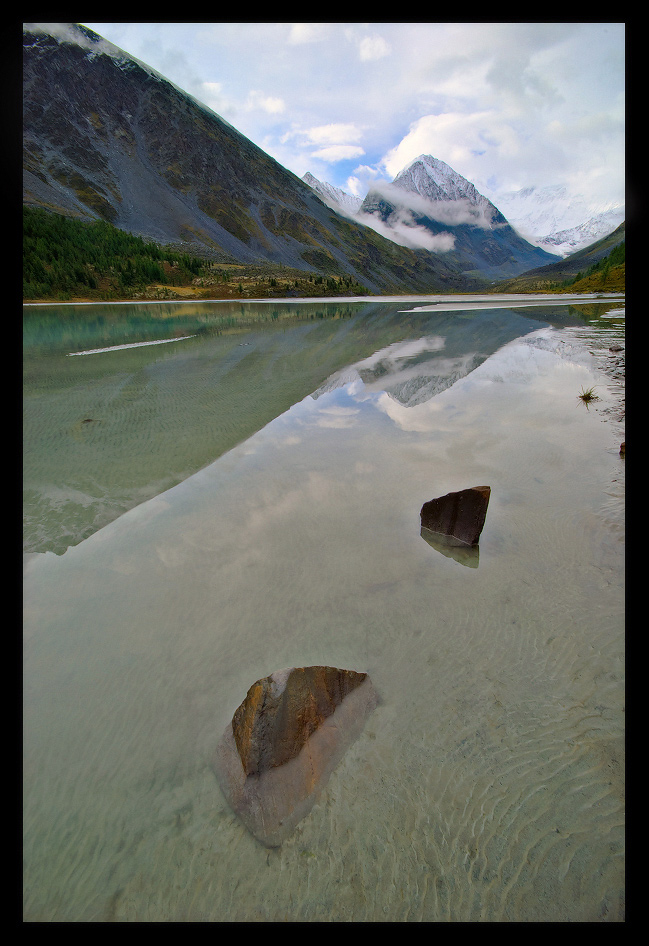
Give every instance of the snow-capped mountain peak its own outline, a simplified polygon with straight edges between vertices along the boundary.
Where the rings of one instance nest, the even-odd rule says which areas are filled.
[[[420,155],[410,163],[395,176],[393,183],[405,189],[418,193],[423,197],[428,197],[434,199],[474,199],[478,192],[472,184],[444,162],[430,155]]]
[[[349,194],[340,188],[326,182],[321,182],[309,172],[303,175],[302,180],[310,186],[327,206],[339,212],[354,216],[361,206],[362,199]]]
[[[476,208],[487,218],[497,222],[504,222],[502,216],[494,205],[476,189],[473,184],[444,162],[430,155],[420,155],[394,177],[393,186],[414,193],[427,200],[438,201],[464,201]]]

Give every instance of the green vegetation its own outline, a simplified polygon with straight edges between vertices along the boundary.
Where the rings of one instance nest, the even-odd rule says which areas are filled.
[[[599,397],[595,393],[595,388],[594,386],[584,390],[583,386],[578,398],[587,404],[594,400],[599,400]]]
[[[84,222],[40,209],[23,207],[23,299],[51,299],[60,301],[76,297],[103,299],[123,298],[135,289],[152,284],[174,285],[189,281],[203,271],[204,261],[145,240],[117,229],[106,221]]]
[[[605,257],[594,263],[583,272],[578,272],[574,278],[562,282],[562,288],[573,287],[580,283],[580,289],[587,285],[593,288],[608,287],[613,277],[620,276],[624,279],[625,256],[625,240],[619,244]]]
[[[169,246],[162,246],[118,229],[106,221],[85,222],[41,209],[23,207],[23,297],[24,301],[119,300],[192,298],[205,299],[366,295],[369,291],[348,274],[328,275],[306,272],[276,264],[241,265],[220,263],[196,257]]]
[[[591,263],[592,256],[601,251],[607,240],[614,238],[615,234],[603,240],[565,260],[493,285],[490,291],[505,292],[545,292],[549,293],[578,292],[625,292],[625,241],[615,244],[607,255]],[[577,265],[584,266],[582,270],[575,272]]]

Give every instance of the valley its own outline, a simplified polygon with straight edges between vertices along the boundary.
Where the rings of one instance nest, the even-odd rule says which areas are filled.
[[[313,36],[324,24],[277,24],[285,44],[268,42],[268,24],[196,24],[192,43],[182,39],[183,24],[135,24],[145,43],[134,46],[124,24],[94,24],[124,50],[80,24],[23,24],[23,537],[23,921],[29,922],[625,922],[625,229],[622,204],[600,221],[574,203],[587,162],[568,121],[572,179],[561,164],[546,162],[574,188],[549,193],[544,149],[529,149],[492,179],[448,141],[496,147],[503,126],[487,115],[489,139],[469,140],[465,112],[456,123],[457,89],[466,83],[473,103],[492,83],[499,103],[510,80],[491,40],[499,38],[529,96],[552,88],[574,24],[478,24],[474,51],[448,37],[441,25],[419,24],[400,52],[359,24],[335,24],[336,37]],[[343,755],[328,760],[325,780],[315,742],[347,727],[338,710],[291,758],[271,756],[288,814],[280,837],[252,833],[245,810],[218,776],[222,741],[256,679],[286,684],[284,668],[330,667],[369,676],[378,699]],[[421,518],[426,504],[477,488],[491,500],[473,545],[432,531]],[[345,94],[307,114],[280,89],[255,83],[253,60],[280,72],[311,110],[337,82]],[[426,125],[408,124],[444,85],[454,94],[404,152],[384,150]],[[417,90],[390,133],[387,94],[394,79]],[[185,85],[159,41],[161,28],[173,28],[173,50],[204,82]],[[620,176],[616,144],[598,160],[602,173]],[[274,138],[247,121],[255,108],[270,116]],[[548,27],[564,38],[555,59],[547,60]],[[308,810],[296,789],[307,783],[321,792]],[[367,82],[352,93],[350,50]],[[248,772],[249,754],[236,747],[232,770]],[[381,153],[368,146],[370,123],[381,129]],[[304,169],[317,174],[367,196],[360,201]],[[520,225],[536,206],[543,230]],[[538,56],[521,54],[520,27]],[[169,78],[133,56],[150,54]],[[340,64],[338,72],[321,62],[327,48]],[[511,190],[516,220],[499,200]],[[590,42],[576,47],[600,67]],[[239,95],[224,81],[244,75]]]
[[[301,180],[213,112],[148,67],[84,27],[73,26],[65,40],[39,25],[24,29],[23,122],[23,207],[82,225],[103,225],[101,237],[115,243],[115,233],[127,234],[159,249],[164,272],[153,272],[151,265],[138,269],[125,250],[101,269],[86,246],[69,271],[63,237],[55,235],[49,245],[24,245],[24,301],[118,301],[160,299],[236,299],[503,291],[503,286],[543,269],[529,291],[563,291],[565,261],[524,239],[493,204],[455,170],[431,155],[422,155],[401,171],[389,185],[371,189],[355,214],[345,195],[307,175]],[[600,258],[613,248],[592,244]],[[524,291],[525,279],[511,291]]]

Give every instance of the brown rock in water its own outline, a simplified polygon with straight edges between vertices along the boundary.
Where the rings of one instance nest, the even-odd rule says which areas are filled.
[[[433,532],[452,537],[471,546],[477,544],[484,525],[491,490],[489,486],[479,486],[456,492],[452,492],[424,504],[421,510],[421,527]]]
[[[305,668],[293,668],[275,673],[254,683],[243,702],[233,715],[232,728],[235,741],[246,775],[253,775],[283,764],[296,756],[309,738],[325,719],[331,715],[349,692],[365,680],[367,674],[323,666],[313,666]]]
[[[219,742],[213,764],[217,779],[230,805],[257,839],[267,846],[278,846],[311,809],[319,792],[347,749],[360,733],[367,717],[377,704],[376,694],[367,674],[330,667],[317,666],[279,671],[253,684]]]

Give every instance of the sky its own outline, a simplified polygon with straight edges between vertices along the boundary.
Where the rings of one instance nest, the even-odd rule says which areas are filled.
[[[569,197],[579,197],[594,212],[625,203],[625,23],[83,23],[92,30],[157,71],[218,114],[300,178],[307,172],[361,198],[373,182],[390,180],[420,154],[430,154],[451,166],[498,206],[498,197],[528,187],[564,186]]]

